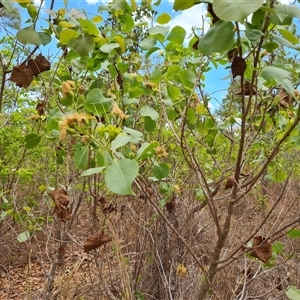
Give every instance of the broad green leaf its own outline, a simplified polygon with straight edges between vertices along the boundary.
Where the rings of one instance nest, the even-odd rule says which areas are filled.
[[[149,153],[150,153],[154,152],[155,148],[159,145],[159,142],[155,141],[154,142],[148,143],[146,142],[142,144],[140,148],[137,152],[137,158],[142,159],[148,157]]]
[[[123,22],[122,31],[127,32],[132,30],[134,26],[134,22],[133,17],[129,14],[126,13],[123,17]]]
[[[114,65],[109,65],[108,68],[110,74],[112,78],[116,78],[117,74],[118,74],[116,69]]]
[[[191,70],[189,69],[184,70],[180,71],[177,75],[179,78],[184,87],[189,88],[187,89],[192,89],[195,85],[196,81],[196,77],[195,73]]]
[[[226,22],[219,20],[212,26],[202,39],[200,39],[198,47],[201,53],[208,56],[213,53],[222,52],[226,51],[226,50],[230,49],[233,44],[234,40],[234,25],[230,22]]]
[[[1,2],[5,8],[8,13],[11,13],[13,10],[13,6],[11,0],[1,0]]]
[[[258,40],[263,36],[263,32],[259,31],[261,30],[255,29],[246,29],[245,32],[246,37],[251,41],[255,41],[254,42]]]
[[[105,168],[106,167],[97,167],[95,168],[91,168],[86,170],[82,172],[80,176],[88,176],[101,173]]]
[[[88,92],[84,106],[89,112],[93,112],[97,115],[101,115],[105,112],[109,111],[111,107],[112,101],[112,99],[104,97],[102,90],[98,88],[94,88]]]
[[[123,74],[128,71],[129,65],[128,63],[123,63],[123,62],[121,63],[117,63],[117,67],[119,71]]]
[[[53,129],[58,129],[58,121],[62,118],[64,114],[61,112],[59,108],[54,108],[49,111],[47,118],[47,123],[46,127],[48,131],[55,130]]]
[[[157,69],[154,69],[149,78],[152,83],[159,84],[160,81],[162,76],[161,74],[161,70],[159,68],[155,68]]]
[[[81,56],[88,56],[90,51],[91,52],[94,48],[95,44],[94,39],[91,35],[85,33],[85,34],[80,35],[72,40],[71,46],[75,52],[76,52]]]
[[[158,47],[154,47],[152,48],[146,53],[145,57],[148,58],[149,58],[149,56],[158,50],[162,49]]]
[[[289,31],[285,29],[279,29],[279,31],[284,38],[290,42],[294,44],[298,44],[299,42],[299,41],[296,37],[295,35],[294,35]]]
[[[213,9],[215,13],[221,20],[228,21],[237,21],[241,23],[243,23],[243,22],[247,16],[259,9],[263,4],[264,0],[254,0],[250,1],[246,0],[234,0],[236,1],[228,0],[214,0],[213,3]]]
[[[298,229],[293,229],[287,232],[287,236],[291,238],[299,238],[300,236],[300,230]]]
[[[79,169],[84,169],[87,167],[88,161],[88,154],[89,146],[87,145],[82,147],[81,147],[75,150],[74,155],[74,160],[75,166]]]
[[[286,296],[291,300],[299,300],[300,298],[300,290],[296,288],[298,287],[293,286],[289,286],[286,292]]]
[[[157,165],[155,165],[153,166],[152,173],[154,177],[158,179],[162,179],[168,176],[169,174],[169,166],[165,163],[161,163]]]
[[[196,117],[194,109],[193,109],[189,107],[187,110],[187,119],[189,120],[190,124],[194,124],[193,125],[196,123]]]
[[[282,85],[287,92],[291,94],[294,94],[294,89],[289,79],[289,73],[287,70],[280,68],[272,66],[268,66],[262,69],[261,77],[268,81],[274,81]]]
[[[25,231],[21,233],[17,236],[17,239],[19,243],[25,242],[30,239],[30,235],[29,231]]]
[[[112,43],[108,44],[104,44],[104,45],[100,47],[100,51],[104,52],[105,53],[109,53],[115,49],[120,47],[121,46],[117,43]]]
[[[134,180],[138,174],[139,168],[138,164],[135,160],[125,159],[123,160],[113,160],[112,164],[108,168],[105,175],[105,180],[108,189],[117,194],[124,195],[134,194],[132,190],[131,185]]]
[[[157,120],[159,117],[159,115],[155,109],[150,106],[146,105],[145,105],[141,108],[140,113],[140,115],[143,117],[149,117],[153,120]]]
[[[143,41],[140,42],[140,46],[142,50],[148,50],[154,47],[157,41],[156,38],[150,37],[145,38]]]
[[[43,43],[40,36],[38,32],[36,32],[34,28],[31,26],[24,28],[19,30],[16,35],[17,40],[26,45],[29,44],[39,46]]]
[[[175,86],[171,85],[168,85],[167,88],[167,92],[169,97],[173,100],[179,99],[181,94],[179,88]]]
[[[123,37],[120,35],[115,35],[113,38],[119,45],[121,51],[121,55],[122,54],[126,52],[126,46],[125,44],[124,37]]]
[[[275,13],[276,14],[272,14],[270,18],[270,22],[277,25],[289,25],[292,23],[292,19],[296,17],[296,18],[300,18],[300,10],[297,6],[293,5],[274,5],[273,9]]]
[[[48,34],[43,32],[40,32],[38,33],[40,38],[41,43],[45,46],[50,43],[52,39],[51,37],[52,36]]]
[[[131,141],[131,137],[123,133],[119,133],[121,134],[118,134],[116,138],[112,141],[111,146],[111,150],[114,151],[118,148],[123,146],[130,142]]]
[[[27,7],[27,9],[28,13],[33,20],[37,17],[38,14],[37,9],[35,5],[29,4]]]
[[[274,42],[270,42],[265,44],[261,47],[267,50],[267,52],[271,53],[279,47],[280,46],[276,43]]]
[[[158,24],[162,25],[166,24],[172,19],[171,16],[167,13],[162,13],[162,14],[158,16],[157,21]]]
[[[79,33],[77,31],[70,29],[66,29],[62,31],[61,31],[59,40],[62,45],[67,45],[69,41],[70,40],[74,38],[78,37]]]
[[[36,147],[40,142],[41,140],[41,136],[35,133],[30,133],[25,136],[25,146],[27,149],[31,149]]]
[[[201,1],[199,0],[175,0],[174,2],[173,9],[176,11],[181,10],[185,10],[192,7],[197,4],[201,3]],[[207,1],[204,2],[210,2],[211,4],[212,0],[209,0]]]
[[[186,34],[186,33],[185,29],[179,26],[174,26],[176,27],[173,27],[167,38],[167,40],[171,41],[171,42],[179,44],[183,44]]]
[[[288,47],[293,49],[300,50],[300,45],[295,45],[289,41],[281,37],[274,34],[272,34],[274,40],[275,40],[284,46]]]
[[[144,120],[145,130],[148,132],[152,132],[156,130],[156,122],[151,118],[147,116],[145,118],[144,116]]]
[[[94,36],[99,36],[100,32],[98,28],[92,21],[83,19],[80,19],[79,22],[82,27],[86,30],[86,34],[87,33]]]
[[[130,142],[135,144],[143,140],[143,134],[139,131],[135,130],[131,128],[125,127],[123,127],[123,131],[128,134],[129,134],[131,138]]]
[[[169,31],[170,27],[160,26],[154,26],[149,29],[149,34],[154,36],[158,38],[159,38],[160,41],[163,41],[164,39],[164,38]],[[161,38],[162,36],[163,38],[163,39]]]

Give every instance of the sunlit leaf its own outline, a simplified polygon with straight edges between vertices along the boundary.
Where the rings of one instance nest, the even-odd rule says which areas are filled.
[[[30,133],[25,136],[25,146],[27,149],[31,149],[36,147],[40,142],[41,140],[41,136],[35,133]]]
[[[123,160],[113,160],[112,164],[108,168],[105,175],[105,181],[109,190],[113,192],[121,195],[125,195],[134,194],[132,190],[131,184],[138,174],[139,168],[138,164],[135,160],[125,159]]]
[[[222,52],[226,51],[226,50],[230,49],[233,44],[234,40],[234,26],[232,22],[226,22],[219,20],[214,24],[204,36],[204,37],[200,39],[198,47],[201,53],[208,56],[213,53]]]
[[[264,0],[254,0],[250,1],[246,0],[234,0],[236,1],[228,0],[214,0],[213,3],[213,10],[216,15],[222,20],[227,21],[237,21],[241,23],[243,23],[244,19],[252,13],[259,9],[263,4]]]
[[[25,231],[21,233],[17,236],[17,239],[19,243],[25,242],[30,239],[30,235],[29,231]]]

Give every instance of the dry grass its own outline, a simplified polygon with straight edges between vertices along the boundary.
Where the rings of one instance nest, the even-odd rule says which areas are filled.
[[[196,299],[199,287],[199,283],[202,279],[202,273],[188,251],[173,233],[149,202],[137,196],[120,197],[108,196],[110,202],[117,205],[117,210],[110,213],[103,214],[100,206],[97,206],[97,220],[93,219],[89,202],[83,201],[69,233],[74,241],[68,241],[64,259],[59,262],[60,266],[56,270],[50,299]],[[283,253],[277,255],[274,267],[264,267],[259,260],[250,258],[242,250],[235,253],[233,261],[226,261],[216,277],[207,299],[286,299],[285,292],[289,285],[300,286],[299,259],[300,239],[290,239],[283,235],[277,239],[284,246]],[[20,244],[16,241],[16,236],[20,229],[14,224],[5,222],[1,226],[0,258],[1,282],[0,299],[43,299],[48,273],[60,243],[57,238],[57,232],[65,225],[61,223],[50,223],[27,242]],[[235,207],[229,235],[225,246],[221,254],[222,261],[256,229],[260,228],[256,234],[273,238],[275,232],[297,216],[299,211],[299,197],[296,187],[290,185],[265,224],[260,225],[274,204],[282,186],[276,185],[268,188],[267,193],[263,195],[259,188]],[[178,230],[204,266],[208,268],[216,239],[216,232],[214,224],[207,207],[195,213],[184,228],[185,220],[192,208],[198,205],[191,192],[187,190],[177,200],[175,210],[170,213],[164,208],[162,210],[173,227]],[[85,254],[82,247],[88,234],[95,226],[104,230],[112,237],[112,241],[96,250]],[[221,221],[226,213],[226,198],[215,204]],[[178,264],[183,264],[187,269],[186,275],[181,277],[176,274]],[[51,213],[53,208],[44,204],[40,213]],[[152,195],[154,201],[159,202],[159,194]]]

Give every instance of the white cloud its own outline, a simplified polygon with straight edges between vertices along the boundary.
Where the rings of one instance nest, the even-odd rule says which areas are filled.
[[[209,23],[205,21],[205,16],[207,13],[207,9],[206,4],[199,4],[194,6],[179,13],[175,13],[174,17],[172,19],[167,25],[171,27],[171,28],[175,26],[180,26],[184,28],[187,32],[187,38],[192,32],[191,27],[201,28],[204,24],[204,28],[206,32],[209,27]],[[171,0],[169,0],[169,2],[174,2]],[[203,25],[203,21],[204,19],[204,23]]]
[[[103,1],[99,0],[86,0],[87,4],[94,5]]]

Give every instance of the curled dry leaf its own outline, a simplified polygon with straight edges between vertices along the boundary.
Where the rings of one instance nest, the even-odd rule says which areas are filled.
[[[170,201],[166,203],[166,208],[169,213],[172,213],[174,210],[176,206],[175,196],[172,196],[171,200]]]
[[[227,54],[227,57],[229,62],[232,62],[235,58],[236,57],[238,56],[238,49],[236,48],[231,49]]]
[[[244,59],[241,57],[236,56],[233,60],[232,62],[231,69],[233,77],[233,80],[236,76],[243,75],[245,71],[247,66],[246,63],[245,59]]]
[[[96,232],[98,233],[93,234],[89,234],[84,244],[84,252],[88,252],[92,250],[97,248],[103,244],[107,243],[107,242],[111,241],[111,237],[110,237],[106,234],[105,234],[101,231]]]
[[[49,62],[44,56],[40,55],[34,59],[30,59],[26,62],[14,67],[12,71],[10,80],[16,83],[17,86],[26,88],[30,85],[33,80],[34,76],[36,76],[45,71],[50,70],[51,66]]]
[[[53,191],[50,194],[55,203],[55,207],[54,212],[57,216],[59,220],[65,222],[70,219],[71,219],[71,214],[69,208],[67,207],[70,201],[70,197],[64,189],[57,189]]]
[[[45,109],[46,103],[45,101],[41,101],[37,103],[36,109],[37,111],[40,116],[45,114]]]
[[[226,190],[231,188],[236,185],[236,182],[234,176],[229,176],[231,177],[228,177],[226,182],[225,187],[224,189]]]
[[[22,64],[13,68],[10,80],[14,82],[15,82],[18,87],[22,87],[27,88],[31,83],[34,77],[34,74],[31,68],[27,67],[26,64]]]
[[[247,80],[244,84],[244,96],[254,95],[258,94],[257,93],[256,85],[255,87],[254,84],[251,90],[251,83],[248,81]],[[233,94],[237,95],[242,95],[242,89],[240,89]]]
[[[260,260],[265,263],[272,257],[272,247],[270,243],[268,243],[267,239],[266,239],[261,236],[257,236],[253,238],[253,246],[251,249],[250,255]]]
[[[280,88],[278,92],[278,95],[280,99],[279,101],[279,105],[283,108],[289,108],[291,105],[292,101],[291,97],[287,92],[285,89],[281,88]]]
[[[40,55],[33,59],[28,60],[27,65],[33,72],[35,76],[36,76],[45,71],[46,71],[50,70],[51,66],[50,63],[44,56]]]

